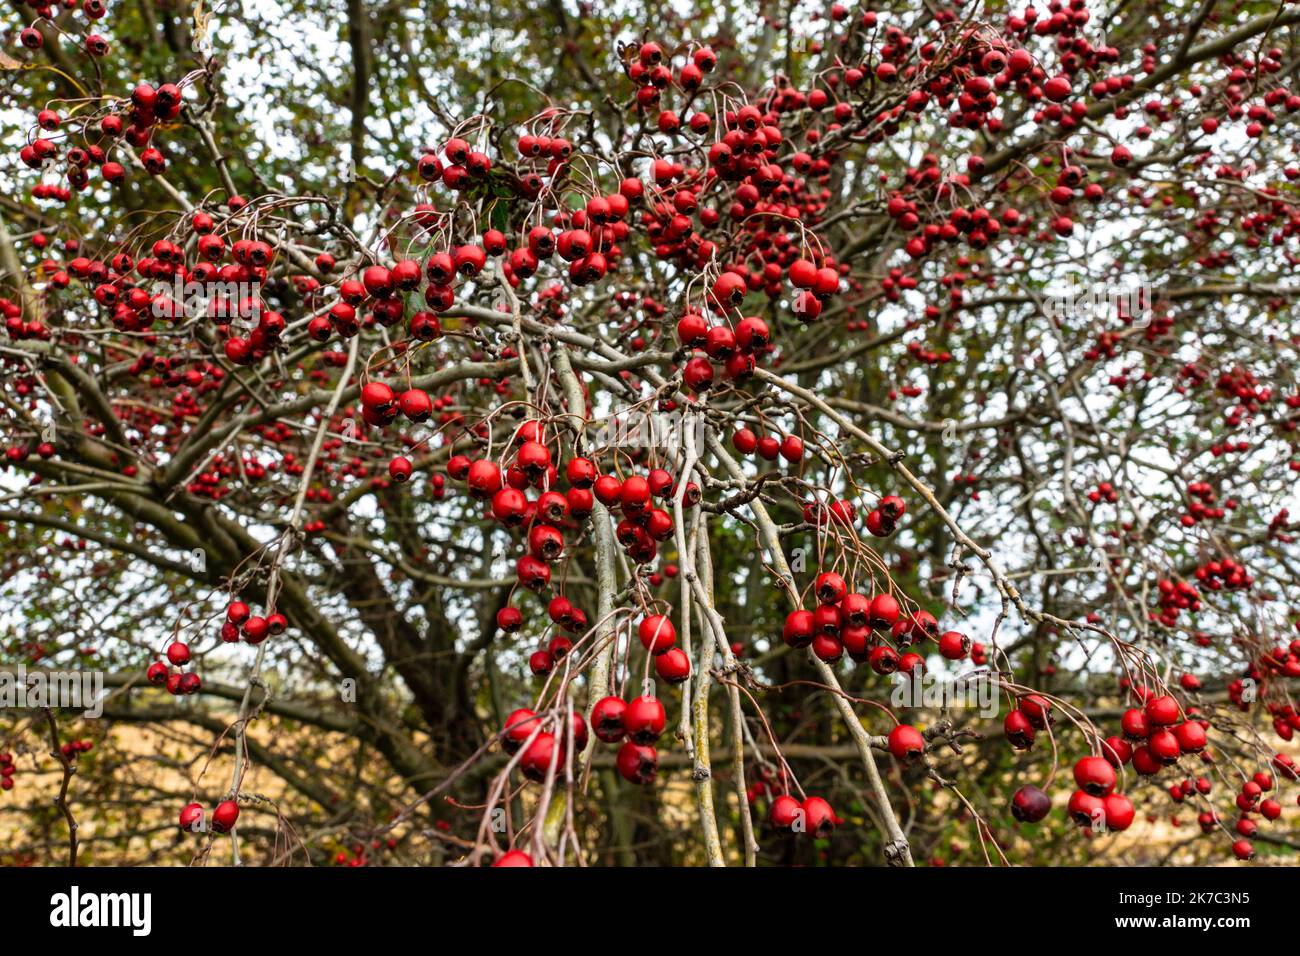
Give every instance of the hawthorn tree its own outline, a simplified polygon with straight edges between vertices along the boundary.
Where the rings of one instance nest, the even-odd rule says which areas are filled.
[[[1299,4],[1226,0],[735,4],[229,3],[10,0],[4,23],[0,224],[3,648],[10,674],[92,674],[105,686],[100,718],[42,704],[0,713],[3,855],[9,863],[887,864],[1286,859],[1294,849],[1297,555],[1288,507],[1300,469],[1294,279],[1300,256]]]

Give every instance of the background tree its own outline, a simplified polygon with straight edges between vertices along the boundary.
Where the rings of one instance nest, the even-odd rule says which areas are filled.
[[[8,665],[104,674],[104,719],[51,709],[4,710],[1,811],[10,862],[510,863],[989,863],[1278,857],[1294,851],[1295,522],[1297,204],[1297,7],[1278,3],[820,4],[379,4],[11,3],[4,36],[0,205],[4,621]],[[948,678],[977,674],[957,698]]]

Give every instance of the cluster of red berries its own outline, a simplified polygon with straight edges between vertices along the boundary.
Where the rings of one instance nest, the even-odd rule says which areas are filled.
[[[251,645],[258,645],[269,636],[281,634],[287,627],[287,620],[282,614],[274,613],[264,617],[251,614],[250,606],[236,599],[228,605],[226,619],[222,624],[220,635],[223,643],[236,643],[242,638]],[[182,670],[191,663],[191,653],[187,644],[174,640],[166,649],[166,661],[154,661],[146,670],[146,679],[155,686],[164,686],[172,695],[190,695],[198,692],[202,685],[200,677],[192,671]],[[173,671],[172,666],[181,670]]]
[[[671,684],[680,684],[690,676],[691,668],[688,655],[680,648],[676,646],[676,634],[675,627],[666,615],[652,614],[644,618],[638,625],[638,636],[642,645],[653,657],[656,673],[659,678]]]
[[[1069,799],[1067,811],[1071,819],[1091,832],[1124,831],[1131,825],[1135,816],[1134,806],[1127,796],[1113,792],[1117,781],[1115,768],[1109,760],[1100,756],[1088,756],[1076,762],[1073,773],[1077,788]]]
[[[119,137],[130,146],[140,150],[139,160],[149,173],[156,175],[165,171],[167,163],[164,154],[151,143],[157,124],[175,119],[182,107],[182,91],[180,85],[169,83],[156,87],[142,82],[132,91],[129,110],[126,115],[130,125],[125,125],[119,112],[107,112],[95,124],[91,116],[78,120],[78,130],[85,145],[71,145],[63,155],[66,162],[66,178],[73,190],[82,191],[89,187],[91,170],[96,168],[108,183],[119,183],[126,177],[127,170],[124,165],[109,158]],[[20,149],[19,159],[32,169],[45,169],[60,157],[60,147],[54,138],[36,136]],[[37,127],[44,133],[55,134],[64,125],[64,119],[55,111],[43,108],[37,116]],[[52,198],[64,201],[62,194],[51,195],[47,188],[39,198]],[[24,32],[24,42],[30,36],[40,37],[39,32],[30,29]],[[64,135],[71,142],[72,129]]]
[[[391,837],[386,840],[372,839],[368,847],[361,843],[355,843],[348,849],[338,850],[333,856],[332,861],[335,866],[354,868],[366,867],[371,860],[370,854],[387,849],[392,850],[397,847],[397,841]],[[445,821],[438,821],[440,831],[445,827]]]
[[[766,322],[757,317],[744,317],[733,327],[727,323],[710,325],[702,314],[690,310],[678,321],[676,331],[682,347],[691,355],[683,369],[683,381],[693,392],[702,392],[713,386],[715,374],[714,362],[721,364],[727,377],[738,382],[743,382],[751,376],[763,355],[772,351],[770,330]]]
[[[225,800],[218,803],[212,812],[210,826],[215,833],[225,833],[234,827],[240,813],[238,803],[234,800]],[[179,826],[183,832],[202,832],[206,829],[204,808],[202,804],[196,802],[188,804],[181,809],[179,816]]]
[[[191,657],[188,645],[175,640],[166,649],[167,662],[155,661],[146,669],[146,679],[154,686],[165,687],[170,694],[176,696],[196,694],[201,688],[202,684],[201,677],[192,671],[177,670],[173,671],[170,667],[183,668],[190,663]]]
[[[1182,611],[1196,612],[1200,610],[1200,596],[1195,587],[1183,580],[1160,579],[1157,585],[1160,614],[1151,613],[1151,619],[1171,628],[1175,626]]]
[[[898,652],[919,641],[936,640],[941,655],[950,660],[964,660],[977,646],[967,636],[957,631],[939,632],[937,621],[929,612],[921,610],[905,615],[896,597],[887,593],[868,596],[850,591],[842,576],[834,572],[823,572],[815,579],[813,590],[818,603],[814,610],[798,609],[787,614],[782,631],[783,642],[794,648],[810,647],[816,656],[827,663],[838,662],[846,651],[856,663],[867,663],[875,673],[888,674],[898,671],[908,674],[918,674],[924,667],[924,656],[913,651]],[[894,645],[884,641],[886,633]],[[979,646],[981,659],[984,648]]]
[[[1188,484],[1188,512],[1180,517],[1180,522],[1183,527],[1192,527],[1201,521],[1212,520],[1222,520],[1226,513],[1224,508],[1215,506],[1216,496],[1212,487],[1208,482],[1198,481]]]
[[[249,606],[244,602],[235,600],[228,605],[226,619],[222,624],[220,636],[223,643],[237,643],[241,638],[251,645],[258,645],[269,636],[279,635],[287,629],[288,623],[284,615],[279,613],[272,613],[266,616],[253,615]]]
[[[363,420],[367,425],[382,428],[392,425],[400,413],[413,423],[421,423],[429,420],[434,411],[434,402],[425,390],[411,387],[399,393],[386,383],[371,380],[361,388],[360,399]]]
[[[1273,699],[1269,691],[1270,685],[1277,679],[1300,677],[1300,638],[1285,645],[1280,644],[1257,654],[1243,676],[1230,681],[1227,689],[1230,701],[1242,712],[1248,712],[1257,701],[1263,700],[1268,712],[1273,719],[1275,731],[1285,740],[1290,740],[1295,730],[1300,728],[1300,719],[1293,704]]]
[[[85,739],[79,739],[66,742],[60,745],[60,749],[63,756],[69,760],[75,759],[79,754],[88,752],[92,750],[94,745],[92,740]]]
[[[855,662],[870,664],[877,673],[890,673],[900,668],[900,660],[893,648],[874,639],[873,631],[895,631],[896,641],[909,642],[917,620],[903,617],[901,606],[891,594],[882,593],[870,598],[856,592],[850,592],[842,576],[834,572],[821,572],[815,581],[813,591],[818,603],[814,610],[798,609],[787,613],[782,632],[783,641],[792,648],[810,647],[817,657],[829,663],[838,661],[846,650]],[[911,655],[917,659],[906,664],[906,672],[923,663],[919,655]]]
[[[326,342],[335,333],[345,339],[356,336],[364,325],[378,324],[388,328],[403,320],[406,310],[404,293],[417,290],[427,275],[428,281],[424,291],[424,301],[432,312],[421,310],[413,313],[407,325],[413,338],[423,341],[434,340],[442,334],[436,315],[451,308],[455,301],[453,282],[457,275],[467,278],[477,276],[486,265],[487,255],[482,245],[468,244],[456,247],[454,251],[434,253],[423,266],[414,259],[399,260],[391,266],[371,265],[362,271],[360,279],[348,278],[339,283],[339,300],[331,306],[326,315],[317,315],[310,320],[307,328],[309,335],[317,341]],[[371,310],[364,316],[358,316],[357,307],[364,304]],[[325,264],[333,268],[332,256]]]
[[[1209,591],[1217,591],[1223,588],[1231,590],[1248,590],[1253,586],[1254,580],[1245,567],[1231,558],[1226,557],[1219,560],[1206,562],[1195,568],[1194,577]]]
[[[596,737],[604,743],[621,744],[616,756],[616,767],[622,778],[639,785],[647,785],[655,779],[658,763],[658,754],[654,745],[665,729],[666,715],[662,701],[650,694],[643,694],[629,702],[614,696],[603,698],[594,705],[591,715],[591,724]]]
[[[1237,859],[1248,860],[1253,859],[1254,849],[1250,841],[1258,831],[1258,823],[1250,814],[1257,814],[1268,822],[1276,821],[1282,816],[1283,808],[1279,801],[1270,797],[1266,798],[1262,795],[1273,790],[1274,782],[1270,773],[1259,771],[1242,783],[1234,803],[1241,814],[1235,824],[1235,829],[1242,839],[1234,843],[1232,849]],[[1290,778],[1294,780],[1296,775],[1292,768]]]
[[[852,528],[856,520],[857,510],[853,502],[843,499],[838,499],[828,503],[815,500],[805,502],[803,509],[803,520],[819,528],[825,527],[832,522],[843,528]],[[906,505],[902,498],[895,495],[887,495],[880,498],[877,506],[868,513],[865,524],[869,533],[876,537],[889,537],[896,529],[898,520],[906,512]]]
[[[55,267],[51,279],[54,288],[64,288],[74,278],[93,286],[93,299],[109,313],[114,328],[124,332],[148,332],[159,318],[175,323],[188,317],[190,306],[177,302],[166,290],[150,289],[149,284],[175,279],[206,294],[207,306],[201,317],[213,322],[221,334],[228,335],[233,321],[259,322],[246,338],[228,337],[224,352],[232,362],[247,364],[265,355],[277,342],[286,325],[282,314],[265,308],[257,295],[232,296],[231,290],[250,289],[267,281],[275,250],[265,242],[239,238],[229,250],[234,261],[218,266],[215,261],[203,260],[187,266],[184,246],[168,239],[156,239],[148,249],[149,254],[137,259],[125,252],[116,253],[108,262],[79,255],[69,261],[65,269]],[[216,226],[210,214],[200,211],[193,214],[191,224],[203,255],[225,254],[221,238],[211,233]],[[177,373],[178,378],[168,384],[194,387],[204,384],[207,376],[218,380],[223,373],[219,366],[210,366],[203,372]],[[133,365],[133,373],[170,371],[170,364],[161,368],[152,356]],[[233,213],[243,207],[244,201],[236,195],[226,200],[226,208]]]
[[[1300,714],[1294,704],[1282,704],[1269,701],[1265,706],[1272,719],[1275,732],[1285,741],[1290,741],[1297,730],[1300,730]],[[1240,689],[1236,694],[1240,698]],[[1232,691],[1230,686],[1229,692],[1231,697]]]
[[[1053,721],[1051,701],[1039,694],[1028,694],[1018,700],[1016,708],[1008,713],[1003,722],[1004,733],[1010,745],[1016,750],[1026,750],[1033,746],[1036,731],[1046,729]]]
[[[773,799],[769,813],[769,821],[773,828],[780,831],[806,834],[814,838],[823,838],[829,835],[842,821],[824,798],[817,796],[807,796],[801,801],[788,794],[781,794]]]
[[[598,739],[606,743],[622,743],[616,757],[616,767],[621,776],[633,783],[644,785],[654,781],[659,757],[653,745],[660,738],[666,723],[666,709],[657,697],[645,694],[629,702],[613,695],[598,701],[592,709],[590,727]],[[518,764],[525,777],[536,782],[545,780],[553,765],[557,768],[564,763],[568,734],[559,739],[552,733],[540,730],[542,719],[533,710],[521,708],[509,715],[502,733],[502,743],[508,753],[517,753],[524,748]],[[585,748],[589,739],[588,723],[580,714],[574,712],[571,733],[575,753]]]
[[[486,178],[492,168],[491,160],[484,152],[473,150],[468,142],[458,137],[453,137],[444,144],[440,154],[435,150],[426,151],[419,159],[417,169],[422,180],[431,184],[440,182],[456,192],[468,187],[471,181]]]
[[[1116,503],[1118,500],[1118,495],[1113,485],[1109,482],[1101,482],[1096,488],[1088,492],[1087,496],[1089,501],[1095,504],[1104,502],[1109,503]]]
[[[1198,717],[1195,708],[1188,707],[1184,719],[1180,723],[1181,709],[1172,696],[1138,693],[1147,699],[1143,708],[1130,708],[1121,717],[1122,736],[1109,736],[1102,747],[1103,755],[1116,767],[1131,763],[1136,772],[1144,776],[1153,776],[1165,767],[1174,764],[1184,755],[1201,755],[1207,744],[1208,721]]]
[[[14,776],[16,769],[13,756],[10,752],[2,752],[0,755],[0,790],[12,790],[14,786]]]
[[[804,442],[799,436],[791,434],[779,439],[772,435],[759,436],[748,427],[742,427],[732,435],[732,445],[739,453],[747,455],[757,453],[761,459],[773,462],[779,457],[792,464],[797,464],[802,460],[804,453]]]
[[[887,537],[893,534],[897,524],[906,511],[906,505],[902,498],[896,495],[888,495],[881,498],[875,508],[868,512],[866,523],[866,527],[869,533],[876,537]]]
[[[65,11],[74,11],[79,7],[83,15],[92,23],[105,17],[108,11],[106,0],[59,0]],[[60,15],[56,10],[56,4],[45,0],[22,0],[35,11],[37,17],[51,22]],[[19,38],[22,45],[28,49],[35,50],[42,49],[44,42],[44,35],[35,26],[22,29]],[[108,42],[97,34],[89,33],[84,42],[86,52],[93,56],[104,56],[108,51]]]

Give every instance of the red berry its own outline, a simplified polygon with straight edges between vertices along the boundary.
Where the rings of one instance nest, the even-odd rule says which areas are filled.
[[[652,744],[663,732],[666,722],[666,714],[662,702],[657,698],[646,695],[635,698],[628,704],[623,717],[624,731],[633,742],[644,745]]]
[[[218,833],[225,833],[234,827],[240,813],[238,805],[234,800],[226,800],[218,804],[215,808],[212,815],[212,829]]]
[[[896,760],[907,762],[918,758],[925,752],[925,740],[921,733],[912,725],[900,724],[893,729],[888,736],[888,748]]]
[[[623,744],[617,753],[616,766],[620,775],[630,782],[645,786],[654,780],[657,768],[657,752],[653,747],[641,745],[628,741]]]

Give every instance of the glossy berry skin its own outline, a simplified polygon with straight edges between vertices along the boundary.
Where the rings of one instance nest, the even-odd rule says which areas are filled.
[[[1165,764],[1176,762],[1181,754],[1181,748],[1175,735],[1167,729],[1161,729],[1153,732],[1147,742],[1147,746],[1151,755],[1158,761]]]
[[[844,626],[850,627],[863,628],[867,626],[870,618],[871,601],[864,595],[854,592],[846,594],[840,604],[841,618]]]
[[[1040,730],[1045,729],[1051,720],[1051,702],[1038,695],[1030,695],[1020,700],[1019,709],[1026,717],[1034,728]]]
[[[559,530],[549,525],[535,523],[528,533],[528,545],[531,556],[539,561],[553,562],[559,558],[563,552],[564,546],[564,539]]]
[[[1131,760],[1133,753],[1133,747],[1127,740],[1118,736],[1112,736],[1107,738],[1102,748],[1103,755],[1113,767],[1117,768],[1126,764]]]
[[[572,487],[585,489],[590,488],[597,478],[597,472],[593,463],[587,458],[575,457],[566,464],[566,479]]]
[[[657,751],[652,747],[628,741],[621,746],[616,756],[616,766],[620,775],[630,782],[640,785],[646,785],[653,782],[657,769]]]
[[[218,804],[215,808],[212,815],[212,829],[218,833],[225,833],[234,827],[240,813],[238,805],[235,801],[227,800]]]
[[[836,663],[842,658],[844,648],[842,643],[837,637],[827,633],[818,633],[814,637],[811,647],[814,654],[821,660],[827,663]]]
[[[183,643],[175,642],[167,647],[167,657],[170,663],[175,666],[183,666],[189,662],[190,658],[190,653],[188,647]]]
[[[484,459],[479,459],[471,463],[467,472],[467,480],[470,492],[473,497],[480,500],[486,500],[502,487],[502,479],[500,469],[495,463]]]
[[[887,630],[893,627],[899,620],[902,611],[897,600],[890,594],[877,594],[872,599],[869,614],[869,622],[871,627],[876,630]]]
[[[912,725],[900,724],[893,729],[888,736],[888,748],[893,757],[902,762],[917,760],[925,751],[925,740],[921,733]]]
[[[868,663],[872,670],[879,674],[890,674],[899,669],[899,656],[893,648],[885,645],[879,645],[871,649],[868,656]]]
[[[1105,819],[1105,805],[1103,799],[1089,794],[1082,790],[1076,790],[1071,796],[1067,809],[1068,816],[1078,825],[1090,828],[1096,823],[1102,823]]]
[[[544,732],[537,735],[525,749],[518,765],[526,778],[535,782],[541,782],[545,780],[554,761],[557,773],[559,773],[564,761],[564,753],[557,743],[555,736],[550,733]]]
[[[714,378],[713,367],[707,358],[697,356],[687,362],[683,372],[683,380],[687,387],[696,393],[705,391],[712,386]]]
[[[1132,740],[1145,740],[1151,733],[1151,722],[1142,710],[1134,709],[1128,709],[1121,718],[1121,727],[1126,737]]]
[[[1086,792],[1097,797],[1104,797],[1112,792],[1116,782],[1115,770],[1105,758],[1097,756],[1084,757],[1075,763],[1073,774],[1077,785]]]
[[[846,596],[847,588],[844,580],[839,574],[832,572],[822,572],[815,581],[815,593],[819,602],[824,605],[837,604]]]
[[[1045,818],[1050,811],[1052,805],[1050,797],[1043,791],[1037,787],[1026,785],[1017,790],[1013,796],[1011,810],[1015,819],[1023,823],[1036,823]]]
[[[500,867],[508,868],[513,867],[533,867],[534,863],[530,855],[520,850],[510,850],[497,858],[491,865],[493,868]]]
[[[823,838],[829,835],[836,825],[836,816],[830,804],[821,797],[808,796],[802,804],[807,834],[816,838]]]
[[[643,646],[654,655],[663,654],[676,644],[676,631],[671,621],[664,615],[650,615],[642,620],[638,627],[638,636]]]
[[[530,709],[522,708],[514,711],[506,718],[502,745],[507,752],[513,754],[522,746],[537,727],[539,722],[536,713]]]
[[[769,821],[775,829],[788,832],[792,831],[805,818],[802,804],[792,796],[783,794],[776,797],[772,802],[769,814]]]
[[[1148,746],[1144,744],[1138,747],[1133,751],[1132,760],[1133,769],[1142,776],[1150,776],[1159,772],[1163,765],[1152,753]]]
[[[791,647],[800,648],[808,646],[812,641],[815,629],[814,617],[812,612],[804,610],[796,610],[787,615],[782,635],[784,642]]]
[[[694,313],[688,313],[678,321],[676,329],[678,338],[682,345],[688,347],[703,346],[709,329],[708,323],[704,316]]]
[[[948,660],[961,660],[966,658],[970,650],[971,644],[970,638],[958,631],[948,631],[941,635],[939,643],[940,654]]]
[[[390,409],[395,399],[395,395],[391,387],[381,382],[370,382],[363,387],[360,396],[363,407],[380,412],[384,412]]]
[[[398,403],[402,414],[412,421],[417,423],[425,421],[431,416],[433,409],[432,401],[427,393],[420,389],[410,389],[400,395]]]
[[[270,629],[267,620],[260,616],[252,616],[245,623],[243,629],[243,636],[248,643],[256,645],[267,637]]]
[[[906,510],[906,505],[903,499],[896,495],[889,495],[882,498],[879,503],[877,508],[890,522],[895,522],[905,514]]]
[[[1168,726],[1177,722],[1179,718],[1179,708],[1177,702],[1171,697],[1167,695],[1153,698],[1146,703],[1145,714],[1154,726]]]
[[[1105,813],[1105,823],[1108,830],[1117,831],[1127,830],[1131,825],[1135,817],[1136,812],[1131,800],[1125,795],[1112,793],[1104,797],[1103,802]]]
[[[624,717],[627,707],[626,702],[618,697],[611,696],[602,699],[593,706],[590,722],[593,731],[598,739],[607,743],[615,743],[623,740],[626,734],[624,727]]]
[[[1004,732],[1008,741],[1015,750],[1027,750],[1032,746],[1035,738],[1034,728],[1027,716],[1020,710],[1009,711],[1004,721]]]
[[[1173,727],[1172,732],[1178,743],[1181,753],[1199,753],[1207,746],[1208,739],[1205,729],[1201,724],[1195,721],[1188,721]]]
[[[674,647],[662,654],[655,657],[655,667],[656,675],[661,679],[671,684],[681,684],[690,676],[691,670],[689,658],[681,648]]]
[[[607,507],[613,506],[620,501],[622,484],[614,475],[602,475],[595,481],[592,489],[597,500]]]
[[[644,745],[652,744],[663,732],[666,722],[666,713],[662,702],[657,698],[646,695],[633,699],[627,706],[623,719],[624,731],[633,742]]]
[[[191,803],[183,807],[179,815],[179,825],[182,830],[188,832],[199,832],[203,829],[204,809],[200,803]]]

